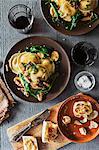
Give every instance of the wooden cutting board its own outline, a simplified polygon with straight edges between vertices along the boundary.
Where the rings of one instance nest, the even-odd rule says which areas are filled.
[[[37,138],[38,142],[39,150],[56,150],[70,143],[72,143],[64,137],[64,136],[59,133],[58,137],[54,140],[56,141],[53,141],[48,144],[43,144],[41,140],[42,124],[39,125],[39,126],[32,128],[29,132],[28,131],[26,135],[32,135]],[[14,134],[19,130],[25,126],[30,122],[38,115],[40,114],[40,113],[36,115],[35,115],[30,118],[19,123],[7,129],[7,133],[9,138],[9,141],[12,136]],[[52,106],[54,107],[48,108],[51,110],[50,117],[47,119],[55,123],[57,123],[57,116],[58,110],[59,108],[62,103],[57,103],[59,104]],[[13,148],[13,150],[23,150],[23,143],[21,139],[19,142],[11,142],[11,144]]]

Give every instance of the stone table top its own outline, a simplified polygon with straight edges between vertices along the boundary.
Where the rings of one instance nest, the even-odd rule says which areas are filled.
[[[10,150],[12,149],[8,139],[6,131],[8,127],[10,127],[15,124],[41,111],[57,103],[62,101],[67,98],[67,97],[79,92],[75,87],[73,81],[74,77],[78,72],[82,70],[86,70],[89,71],[95,75],[96,81],[96,85],[94,89],[90,92],[87,93],[92,96],[98,100],[99,98],[99,57],[97,60],[92,66],[83,68],[84,67],[78,67],[74,64],[72,63],[70,55],[70,51],[72,46],[76,43],[80,41],[85,41],[90,42],[94,44],[98,50],[98,55],[99,53],[99,26],[91,32],[85,35],[81,36],[65,36],[51,28],[47,25],[42,16],[40,9],[39,0],[0,0],[0,59],[4,59],[7,53],[13,45],[22,39],[33,35],[41,35],[45,36],[50,37],[54,39],[60,43],[66,51],[70,59],[71,63],[71,77],[69,82],[68,85],[65,90],[60,96],[55,99],[51,101],[46,103],[36,104],[26,102],[17,100],[17,104],[15,108],[13,109],[12,114],[12,115],[9,121],[5,121],[0,127],[0,150]],[[21,34],[11,27],[9,23],[7,18],[9,9],[16,4],[20,4],[19,3],[25,4],[33,8],[33,12],[35,17],[34,25],[33,26],[33,30],[31,34]],[[99,137],[88,143],[82,144],[70,144],[60,149],[63,150],[99,150]]]

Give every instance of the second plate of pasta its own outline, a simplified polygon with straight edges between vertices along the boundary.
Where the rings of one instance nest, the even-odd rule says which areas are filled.
[[[41,6],[43,15],[45,19],[49,25],[60,32],[67,35],[79,35],[87,33],[94,29],[99,23],[99,4],[98,0],[41,0]]]

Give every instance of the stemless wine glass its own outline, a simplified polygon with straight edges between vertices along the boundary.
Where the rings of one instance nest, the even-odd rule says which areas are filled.
[[[9,11],[8,15],[8,19],[12,27],[13,27],[19,31],[19,32],[24,33],[28,33],[31,29],[33,24],[34,18],[33,13],[32,15],[32,10],[27,6],[23,4],[20,4],[13,6]]]
[[[97,51],[95,47],[90,43],[84,42],[80,42],[78,43],[73,47],[71,51],[71,55],[72,59],[77,65],[84,66],[88,65],[88,66],[92,65],[95,61],[97,57]]]

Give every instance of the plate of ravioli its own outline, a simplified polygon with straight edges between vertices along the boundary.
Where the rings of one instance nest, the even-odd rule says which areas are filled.
[[[81,35],[89,32],[95,28],[99,23],[99,1],[97,0],[41,0],[41,6],[43,15],[48,24],[55,29],[60,32],[66,35]]]
[[[68,57],[66,53],[62,47],[56,42],[48,38],[44,37],[30,37],[25,39],[24,39],[11,48],[11,50],[9,51],[5,60],[4,69],[4,74],[6,82],[8,86],[15,95],[21,99],[28,101],[35,102],[41,102],[45,100],[50,100],[56,98],[63,91],[67,84],[69,80],[70,72],[70,65]]]

